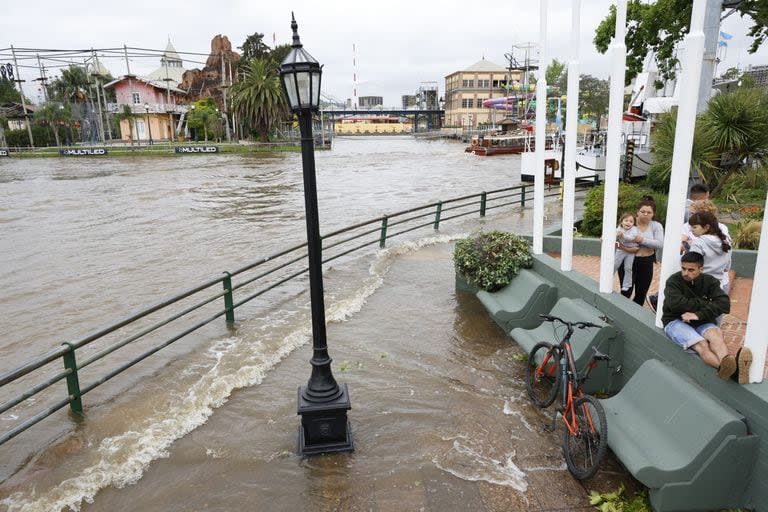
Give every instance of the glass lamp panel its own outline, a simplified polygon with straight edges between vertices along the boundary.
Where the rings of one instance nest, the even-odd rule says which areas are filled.
[[[316,108],[319,107],[320,101],[320,91],[321,73],[318,71],[312,71],[312,91],[311,102],[312,106]]]
[[[299,106],[303,108],[311,106],[310,99],[310,94],[311,90],[310,83],[310,73],[303,71],[296,73],[297,86],[298,102]]]
[[[289,73],[282,76],[284,84],[288,97],[291,108],[297,108],[299,105],[294,77],[294,73]]]

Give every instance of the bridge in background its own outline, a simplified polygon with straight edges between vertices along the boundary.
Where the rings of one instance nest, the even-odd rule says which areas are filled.
[[[442,128],[445,112],[443,109],[388,109],[384,108],[380,109],[360,109],[352,110],[331,108],[322,110],[322,114],[329,117],[332,121],[342,117],[360,115],[391,115],[412,118],[413,122],[414,132],[418,132],[419,123],[422,119],[426,120],[426,130]]]

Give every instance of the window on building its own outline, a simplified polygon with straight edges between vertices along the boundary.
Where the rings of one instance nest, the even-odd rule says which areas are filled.
[[[463,80],[462,83],[462,87],[466,88],[470,88],[474,87],[474,80]]]
[[[474,100],[472,99],[462,99],[462,108],[473,108],[474,102]]]
[[[132,92],[132,103],[135,105],[141,104],[140,93],[138,92]]]
[[[484,79],[480,79],[482,80],[478,80],[478,87],[481,88],[489,88],[490,86],[490,80]]]

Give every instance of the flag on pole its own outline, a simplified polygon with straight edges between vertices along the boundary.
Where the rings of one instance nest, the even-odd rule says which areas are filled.
[[[728,40],[732,39],[733,36],[724,32],[720,31],[719,34],[722,39]]]
[[[727,42],[723,41],[719,41],[718,43],[718,47],[727,47]]]

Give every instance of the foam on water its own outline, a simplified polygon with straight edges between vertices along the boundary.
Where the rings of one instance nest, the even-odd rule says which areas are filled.
[[[153,413],[136,424],[133,429],[102,439],[96,448],[95,462],[79,470],[77,475],[67,478],[51,488],[39,491],[31,484],[31,489],[13,493],[0,501],[11,512],[23,511],[80,510],[83,501],[91,504],[99,491],[109,485],[119,488],[138,482],[153,460],[170,456],[169,449],[173,442],[204,424],[216,408],[224,404],[234,390],[260,384],[268,371],[284,358],[311,340],[311,323],[303,316],[300,321],[295,317],[293,329],[272,348],[267,349],[261,341],[230,337],[216,341],[208,350],[206,363],[195,362],[180,371],[184,376],[200,375],[189,387],[171,392],[165,409]],[[327,307],[326,318],[328,322],[343,322],[362,309],[367,300],[383,283],[383,279],[398,256],[414,252],[425,246],[448,242],[466,236],[461,234],[425,238],[378,251],[369,268],[369,276],[349,296],[339,298]],[[522,474],[509,459],[504,463],[485,458],[456,443],[458,457],[466,459],[466,471],[455,470],[469,478],[482,479],[524,490],[526,486]],[[213,458],[222,457],[222,453],[208,450],[207,455]],[[268,337],[275,330],[265,329],[260,336]],[[284,318],[275,320],[275,325],[286,323]],[[479,469],[469,470],[479,462]]]
[[[469,481],[486,481],[494,484],[508,486],[523,493],[527,490],[528,484],[525,478],[526,474],[513,462],[515,451],[503,455],[503,461],[483,454],[478,448],[473,447],[467,436],[460,436],[453,440],[452,447],[444,454],[433,458],[433,463],[439,468],[459,478]]]

